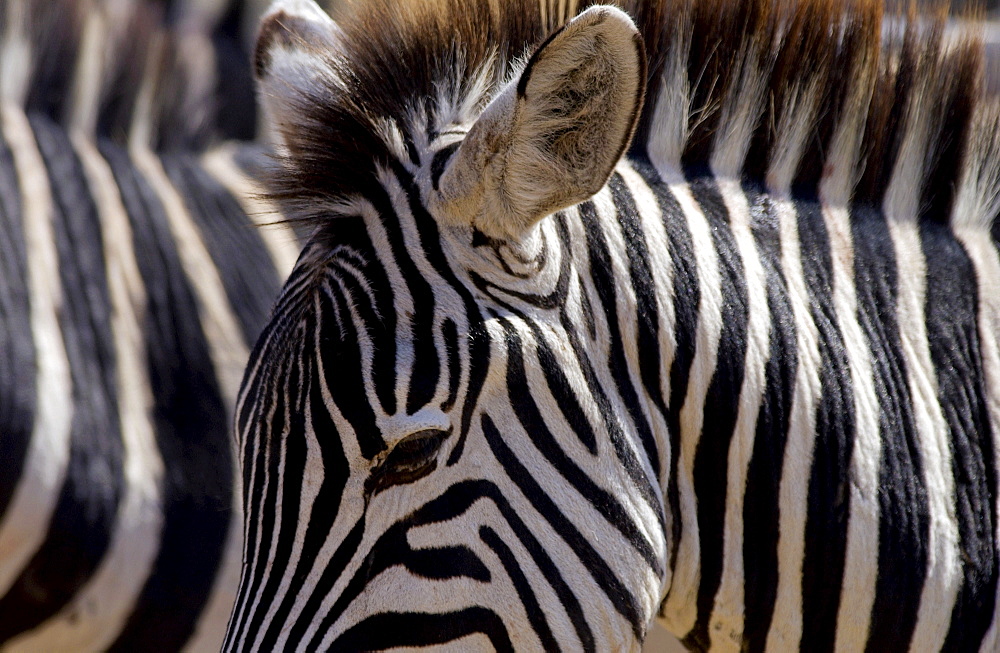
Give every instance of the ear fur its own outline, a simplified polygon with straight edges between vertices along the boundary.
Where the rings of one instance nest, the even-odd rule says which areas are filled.
[[[441,206],[446,217],[462,224],[473,222],[482,233],[497,239],[515,238],[547,215],[587,199],[602,188],[631,140],[640,114],[646,82],[646,61],[641,39],[630,17],[615,7],[599,6],[590,8],[552,34],[533,54],[518,80],[513,81],[482,113],[442,174],[439,185]]]
[[[254,69],[260,97],[268,127],[281,134],[290,117],[295,114],[303,98],[316,95],[310,92],[322,87],[319,81],[322,77],[333,75],[327,60],[337,49],[339,26],[312,0],[275,0],[261,20],[254,52]]]

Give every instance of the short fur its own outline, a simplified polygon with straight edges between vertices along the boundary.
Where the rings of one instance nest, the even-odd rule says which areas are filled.
[[[928,135],[916,150],[920,213],[948,216],[963,172],[978,168],[983,147],[969,147],[970,127],[992,113],[982,91],[982,42],[975,28],[962,27],[945,34],[946,11],[919,18],[914,11],[888,21],[883,0],[699,0],[656,0],[618,3],[637,21],[649,60],[647,102],[631,150],[645,155],[653,139],[672,148],[681,155],[677,164],[689,168],[706,166],[788,187],[806,195],[817,195],[825,182],[827,201],[881,205],[906,138],[921,129]],[[551,32],[590,3],[558,3],[533,0],[470,3],[465,0],[373,0],[342,22],[337,49],[324,54],[330,73],[298,99],[300,120],[282,127],[292,153],[283,163],[290,173],[274,181],[273,193],[307,218],[317,215],[317,200],[328,208],[375,183],[377,168],[392,165],[398,150],[384,136],[386,123],[398,127],[408,142],[423,128],[433,133],[474,117],[499,92],[519,62]]]

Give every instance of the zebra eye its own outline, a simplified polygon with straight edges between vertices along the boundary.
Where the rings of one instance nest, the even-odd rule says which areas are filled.
[[[411,483],[431,473],[437,466],[437,454],[448,432],[436,429],[428,429],[413,434],[398,442],[389,454],[371,473],[365,484],[366,495],[371,496],[394,485]]]

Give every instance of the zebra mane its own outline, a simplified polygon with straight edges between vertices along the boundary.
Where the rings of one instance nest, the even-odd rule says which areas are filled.
[[[643,36],[649,62],[649,80],[645,106],[631,154],[652,157],[677,168],[711,168],[713,172],[763,182],[773,189],[823,197],[831,202],[898,206],[898,210],[947,216],[958,203],[987,223],[999,212],[1000,112],[996,99],[983,94],[981,26],[974,20],[950,23],[945,9],[921,17],[914,12],[889,14],[882,0],[623,0],[617,3],[632,15]],[[415,156],[414,145],[451,123],[473,118],[519,69],[519,64],[550,32],[593,2],[566,0],[370,0],[341,20],[336,51],[323,56],[330,73],[319,78],[311,96],[302,100],[296,124],[282,127],[290,149],[283,176],[272,183],[275,197],[293,209],[344,199],[374,183],[378,170]]]
[[[198,149],[214,138],[249,138],[254,132],[253,88],[248,55],[238,42],[239,4],[226,9],[229,0],[190,0],[186,2],[143,0],[6,0],[0,4],[0,100],[33,113],[41,113],[63,125],[122,142],[140,141],[158,149]]]

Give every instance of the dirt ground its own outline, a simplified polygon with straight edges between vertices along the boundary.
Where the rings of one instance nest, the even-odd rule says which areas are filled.
[[[686,651],[675,638],[659,625],[655,625],[648,636],[643,649],[643,653],[685,653]]]

